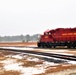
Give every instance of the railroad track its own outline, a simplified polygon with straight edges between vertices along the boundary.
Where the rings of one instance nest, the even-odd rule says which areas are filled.
[[[67,55],[54,53],[50,53],[40,52],[28,50],[24,50],[14,49],[4,48],[0,48],[0,50],[5,50],[17,52],[27,53],[32,54],[44,56],[44,60],[45,59],[49,61],[50,61],[50,56],[51,57],[62,59],[66,60],[75,61],[76,61],[76,56],[72,55]],[[48,57],[49,57],[49,58],[45,58]]]

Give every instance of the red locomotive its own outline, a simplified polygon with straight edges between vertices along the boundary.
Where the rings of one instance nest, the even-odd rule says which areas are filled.
[[[48,47],[49,48],[54,47],[54,48],[58,46],[67,46],[69,48],[75,48],[76,46],[76,27],[74,28],[59,28],[45,31],[43,35],[40,36],[40,39],[37,45],[39,46],[37,47]]]

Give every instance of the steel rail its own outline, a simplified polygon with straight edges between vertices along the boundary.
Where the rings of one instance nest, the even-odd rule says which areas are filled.
[[[53,57],[63,59],[74,61],[76,61],[76,56],[74,55],[69,55],[65,54],[67,55],[62,54],[52,53],[38,52],[37,51],[25,50],[13,49],[1,48],[0,49],[1,50],[5,50],[18,52],[27,53],[40,55],[51,57]]]

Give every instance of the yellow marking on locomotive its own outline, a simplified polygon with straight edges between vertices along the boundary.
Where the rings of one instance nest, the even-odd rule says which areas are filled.
[[[76,33],[66,33],[62,34],[62,36],[71,36],[76,35]]]
[[[76,33],[74,33],[72,34],[76,35]]]
[[[68,34],[65,33],[63,34],[62,35],[62,36],[66,36]]]
[[[68,35],[73,35],[73,33],[68,33]]]

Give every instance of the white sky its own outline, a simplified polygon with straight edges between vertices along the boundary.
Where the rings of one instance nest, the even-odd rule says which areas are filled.
[[[32,35],[37,33],[41,33],[48,29],[60,28],[65,27],[63,28],[70,27],[76,27],[76,0],[0,0],[0,36],[11,35],[17,35],[24,34],[22,35],[30,34]]]

